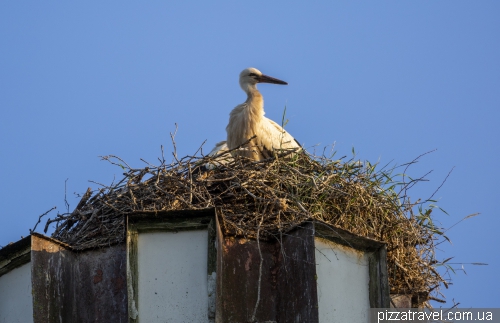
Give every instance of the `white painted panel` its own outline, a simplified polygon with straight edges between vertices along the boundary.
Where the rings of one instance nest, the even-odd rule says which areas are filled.
[[[188,323],[208,322],[207,262],[208,256],[208,230],[195,230],[193,231],[146,233],[139,233],[138,238],[138,303],[139,321],[143,323],[163,322]]]
[[[368,258],[366,254],[357,250],[343,246],[321,238],[315,238],[316,251],[315,254],[316,261],[319,314],[319,323],[340,322],[369,322],[369,277]]]
[[[31,281],[31,263],[27,263],[11,271],[4,275],[0,276],[0,323],[26,323],[33,322],[32,288]]]

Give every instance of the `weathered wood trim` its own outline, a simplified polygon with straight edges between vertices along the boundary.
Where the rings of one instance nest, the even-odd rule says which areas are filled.
[[[380,308],[390,308],[390,291],[388,275],[387,266],[387,246],[384,244],[379,250],[379,260],[380,280],[381,304]]]
[[[208,317],[211,323],[215,320],[216,312],[216,281],[217,255],[216,242],[215,217],[210,222],[208,226],[208,248],[207,271],[208,300]]]
[[[377,252],[370,252],[368,256],[369,264],[369,300],[371,308],[381,308],[384,306],[378,306],[382,304],[381,297],[381,289],[379,277],[380,273],[379,270],[380,254]]]
[[[31,261],[31,236],[28,236],[14,243],[8,245],[0,249],[0,276],[4,275],[12,270],[25,264]]]
[[[216,209],[215,223],[216,243],[216,251],[217,249],[216,258],[216,274],[218,279],[216,279],[216,310],[215,323],[223,323],[223,318],[221,304],[223,304],[223,298],[222,292],[224,285],[221,277],[223,261],[223,255],[224,251],[223,247],[224,243],[224,239],[221,228],[222,214],[220,209]]]
[[[210,275],[216,271],[217,264],[216,262],[217,260],[216,255],[217,257],[216,240],[216,221],[215,216],[210,222],[208,226],[208,253],[207,274]]]
[[[128,304],[128,314],[130,323],[134,323],[138,322],[138,272],[137,251],[138,233],[136,229],[128,227],[130,228],[127,231],[127,282]]]
[[[386,260],[386,246],[384,245],[377,250],[369,252],[369,290],[370,308],[386,308],[390,307],[390,302],[388,280]]]
[[[356,249],[362,251],[375,251],[385,245],[385,243],[375,240],[355,235],[345,230],[328,224],[321,221],[314,220],[316,237],[320,237],[342,245]]]
[[[152,213],[139,212],[130,214],[127,217],[128,230],[132,229],[142,233],[147,232],[159,232],[170,231],[175,232],[187,230],[191,230],[206,229],[215,215],[215,211],[212,207],[208,209],[194,210],[188,210],[184,213],[183,211],[167,211]]]
[[[210,304],[210,296],[215,300],[215,295],[211,295],[210,285],[215,285],[215,271],[214,266],[216,265],[215,234],[214,222],[215,220],[215,208],[207,208],[209,209],[194,210],[147,212],[137,212],[127,215],[127,279],[129,323],[140,323],[138,303],[138,236],[140,233],[161,232],[178,232],[183,231],[208,229],[208,242],[207,277],[209,289],[209,319],[212,320],[211,316],[215,317],[215,306]],[[212,293],[216,290],[212,289]]]

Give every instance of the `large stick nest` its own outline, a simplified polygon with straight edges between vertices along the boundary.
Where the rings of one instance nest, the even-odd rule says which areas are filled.
[[[168,164],[163,157],[158,167],[150,164],[145,168],[135,169],[117,156],[107,156],[102,158],[125,169],[124,177],[120,181],[93,192],[89,189],[72,213],[60,215],[46,224],[58,223],[52,236],[79,249],[102,247],[124,241],[125,233],[124,215],[134,212],[150,212],[221,207],[227,233],[255,238],[259,229],[259,239],[267,239],[289,231],[306,220],[315,219],[334,225],[358,235],[382,241],[387,243],[389,280],[391,293],[413,295],[414,304],[420,304],[435,297],[430,296],[431,291],[437,292],[441,284],[448,285],[435,269],[439,263],[435,258],[435,241],[443,235],[434,225],[430,216],[431,208],[422,210],[421,203],[412,203],[405,193],[419,180],[392,179],[392,172],[395,168],[378,170],[368,162],[333,160],[326,157],[318,157],[302,152],[285,158],[279,157],[259,162],[251,162],[238,158],[208,171],[205,166],[209,163],[219,165],[218,161],[229,156],[218,156],[216,160],[208,156],[196,157],[189,156]]]

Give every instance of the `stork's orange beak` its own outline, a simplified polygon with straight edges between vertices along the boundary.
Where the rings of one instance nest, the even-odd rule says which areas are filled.
[[[258,79],[258,82],[261,83],[268,83],[277,84],[288,85],[288,83],[284,81],[262,74]]]

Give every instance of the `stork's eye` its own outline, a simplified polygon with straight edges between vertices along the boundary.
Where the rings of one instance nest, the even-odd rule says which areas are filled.
[[[256,76],[258,75],[254,73],[250,73],[249,76]]]

